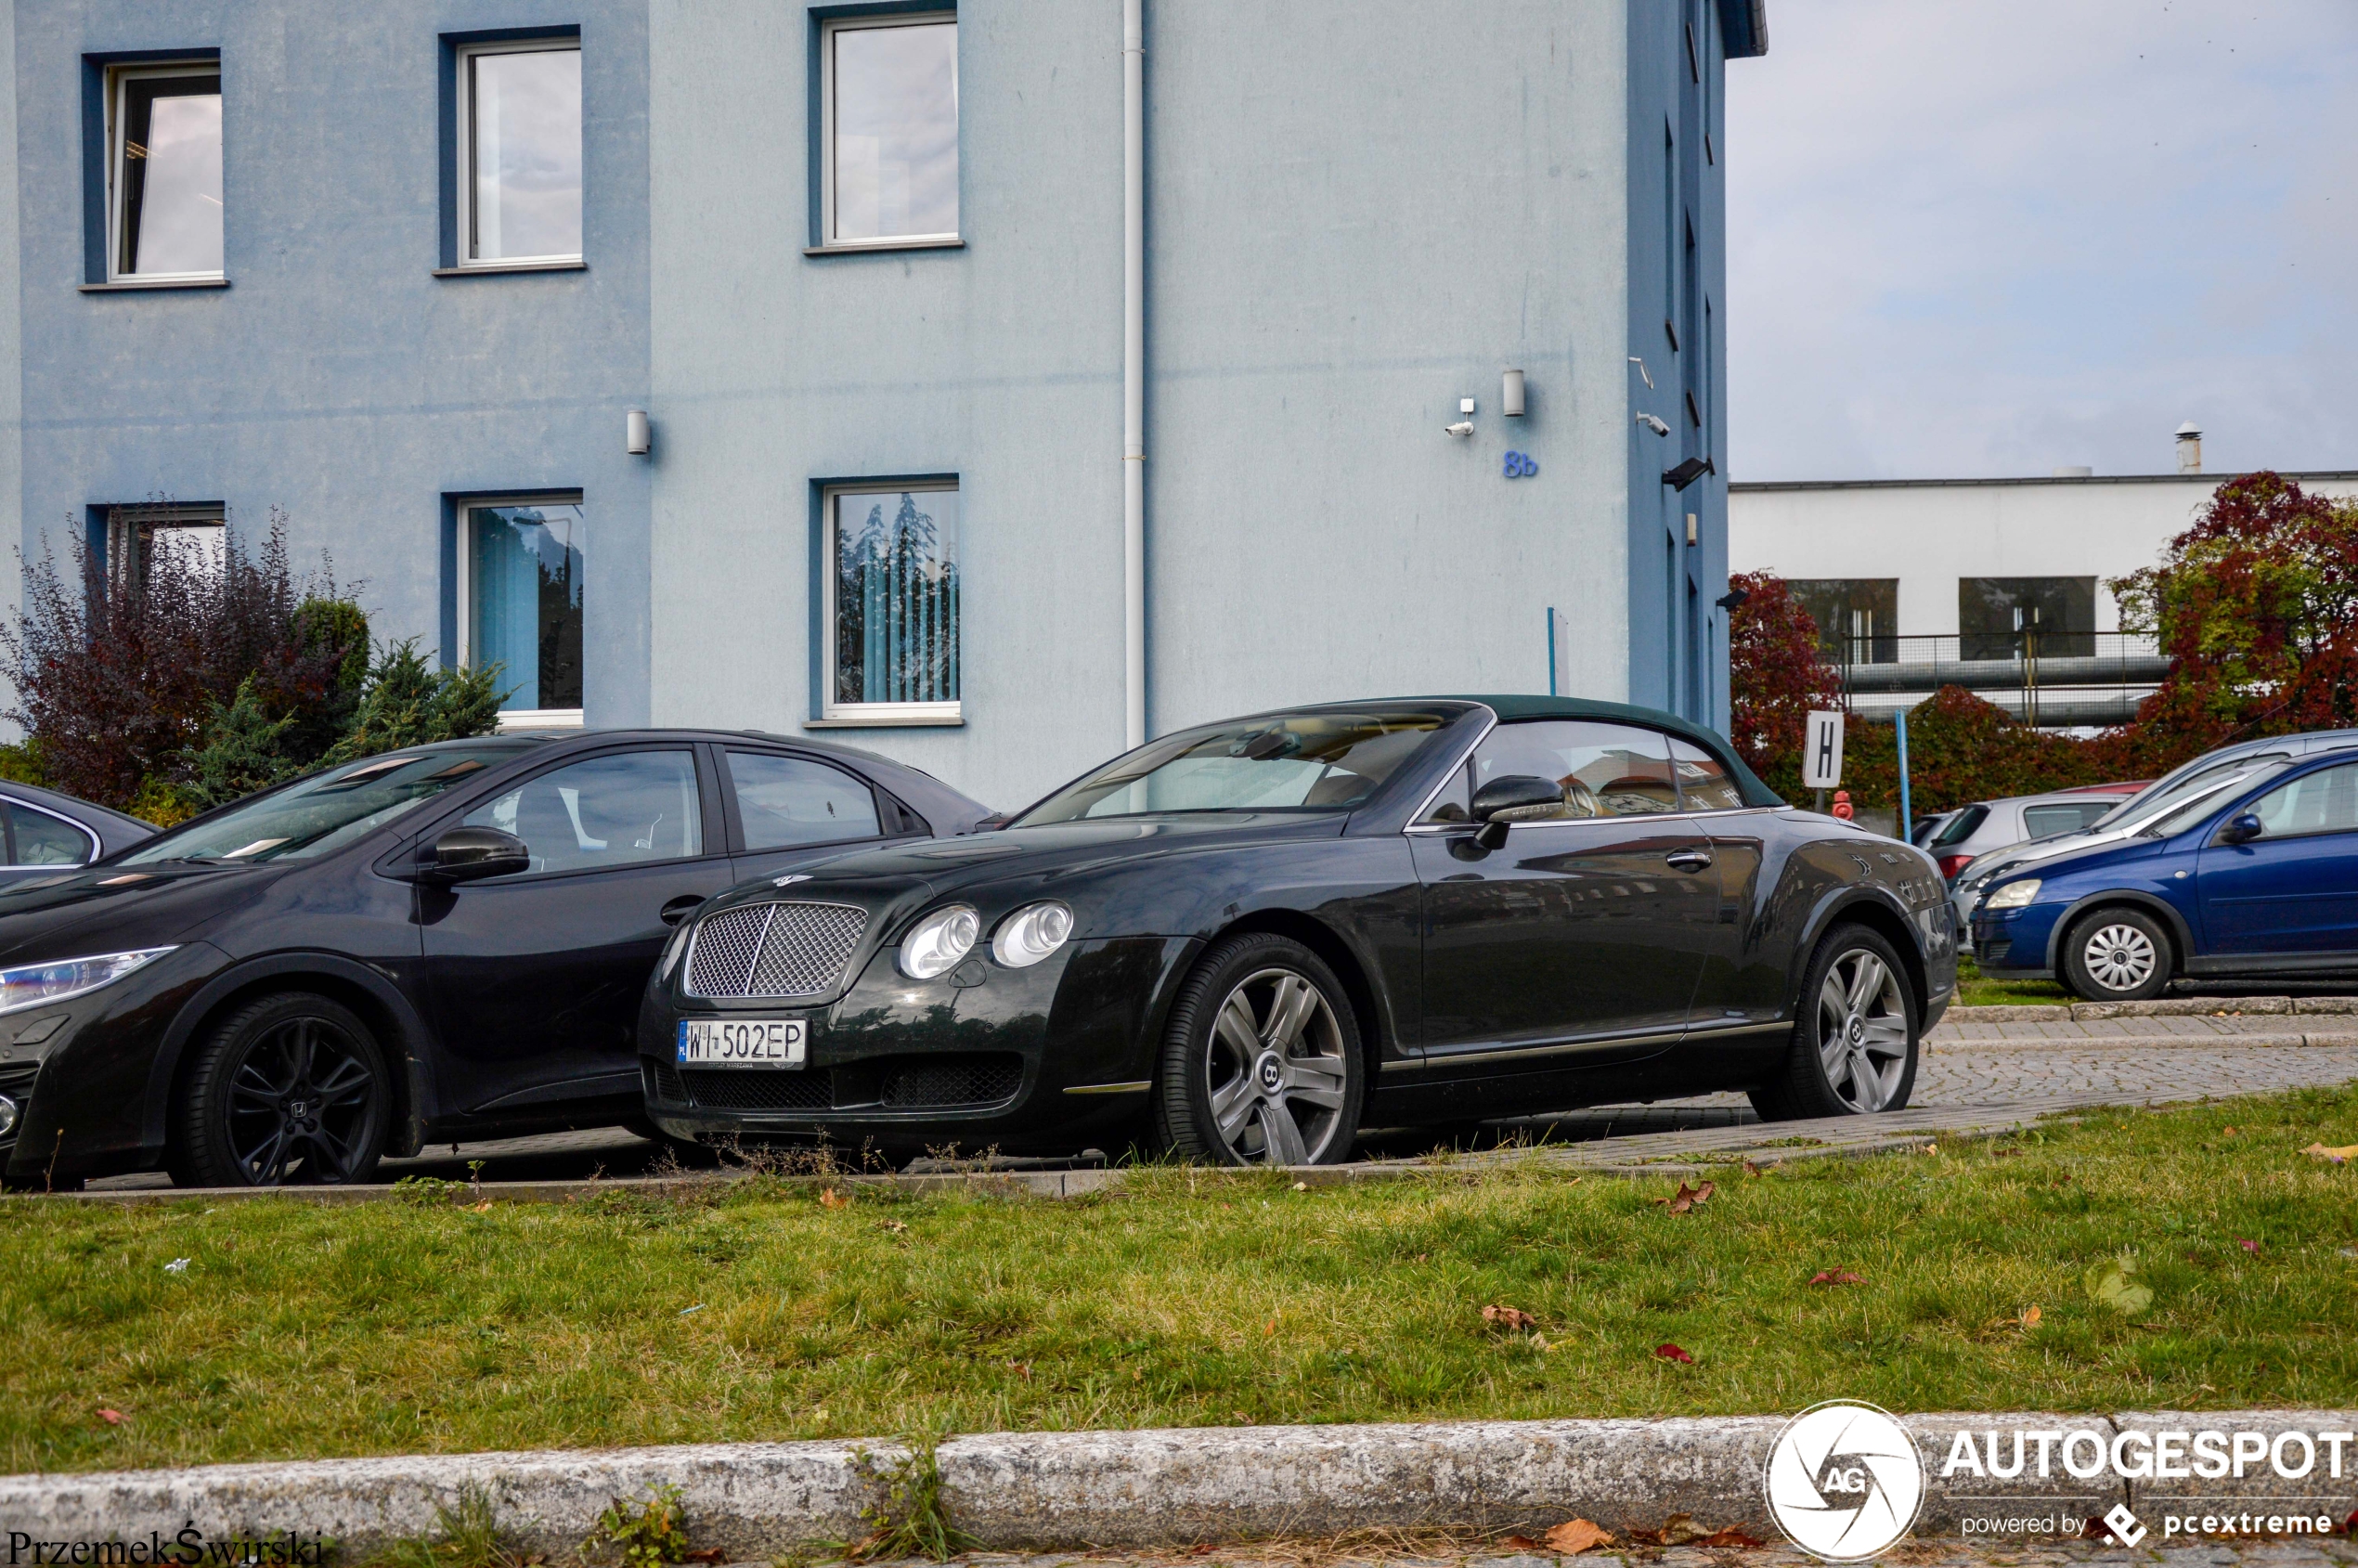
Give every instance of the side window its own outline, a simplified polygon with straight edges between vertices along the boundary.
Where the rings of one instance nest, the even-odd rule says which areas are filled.
[[[1478,747],[1471,762],[1471,790],[1476,791],[1494,779],[1517,775],[1541,776],[1561,786],[1563,804],[1552,820],[1652,814],[1678,810],[1678,797],[1665,735],[1637,727],[1589,721],[1543,720],[1500,725]]]
[[[878,836],[882,833],[875,797],[866,784],[833,766],[804,758],[732,749],[727,754],[747,850],[761,850]]]
[[[85,863],[93,855],[89,836],[76,825],[34,809],[12,803],[6,807],[14,847],[11,864],[30,866],[72,866]]]
[[[1741,788],[1724,763],[1708,750],[1678,736],[1669,737],[1683,808],[1690,810],[1733,810],[1746,808]]]
[[[2071,802],[2023,808],[2025,834],[2033,838],[2079,830],[2092,823],[2111,809],[2106,802]]]
[[[574,871],[696,856],[703,852],[699,794],[693,753],[682,749],[644,751],[593,758],[542,773],[465,816],[465,825],[492,827],[522,838],[531,850],[533,872]]]
[[[2346,764],[2302,775],[2269,792],[2248,810],[2260,818],[2265,837],[2275,838],[2344,832],[2358,829],[2358,764]]]

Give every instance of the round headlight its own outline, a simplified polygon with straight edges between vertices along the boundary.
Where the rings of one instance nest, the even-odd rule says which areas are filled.
[[[898,963],[902,973],[914,979],[931,979],[954,967],[972,951],[980,934],[978,912],[965,905],[952,905],[936,911],[921,919],[901,943]]]
[[[15,1100],[5,1095],[0,1095],[0,1135],[5,1135],[14,1131],[19,1119],[19,1108]]]
[[[1000,964],[1008,967],[1023,967],[1037,964],[1052,954],[1068,940],[1074,921],[1069,907],[1055,901],[1028,905],[1001,923],[991,943],[992,954]]]

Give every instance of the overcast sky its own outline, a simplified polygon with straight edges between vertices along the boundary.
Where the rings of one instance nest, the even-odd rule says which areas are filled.
[[[2171,431],[2189,418],[2205,431],[2206,469],[2358,469],[2358,0],[1768,0],[1769,55],[1729,64],[1730,476],[1742,480],[2024,475],[2085,463],[2103,474],[2172,469]]]

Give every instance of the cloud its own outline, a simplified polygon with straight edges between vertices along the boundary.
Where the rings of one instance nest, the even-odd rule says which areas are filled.
[[[2358,468],[2358,376],[2350,371],[2358,296],[2358,96],[2340,89],[2358,69],[2358,6],[2332,0],[1774,0],[1769,56],[1729,68],[1730,473],[1739,480],[2029,474],[2077,462],[2114,474],[2170,469],[2172,430],[2189,417],[2205,429],[2207,467]]]

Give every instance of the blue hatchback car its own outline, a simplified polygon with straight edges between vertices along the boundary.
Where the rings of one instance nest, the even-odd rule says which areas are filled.
[[[1992,879],[1971,913],[1973,949],[1983,974],[2002,978],[2055,978],[2087,1000],[2138,1000],[2159,994],[2174,977],[2286,978],[2358,972],[2358,759],[2339,751],[2271,760],[2230,789],[2197,797],[2128,837],[2022,866],[2020,875]]]

